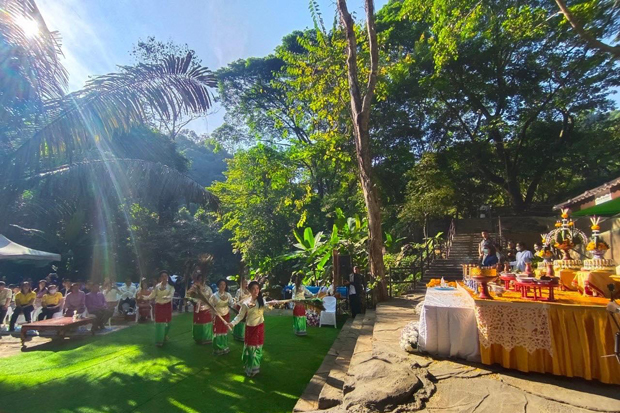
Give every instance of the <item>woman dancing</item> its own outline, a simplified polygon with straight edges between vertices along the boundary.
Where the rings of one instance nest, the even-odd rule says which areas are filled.
[[[242,355],[242,359],[247,377],[252,377],[259,373],[260,369],[260,365],[263,357],[264,331],[264,319],[263,312],[266,307],[260,290],[260,286],[258,282],[252,281],[249,285],[250,298],[245,300],[241,305],[240,311],[233,321],[228,325],[237,327],[245,317],[245,330],[244,347]]]
[[[220,279],[217,283],[218,292],[214,293],[211,297],[211,303],[218,313],[215,315],[214,325],[213,346],[215,355],[221,355],[226,354],[230,351],[228,343],[228,323],[230,319],[229,311],[229,307],[233,305],[233,298],[227,291],[227,285],[226,280]]]
[[[304,336],[307,334],[306,329],[306,310],[304,305],[300,303],[296,303],[293,310],[294,320],[293,326],[294,328],[294,333],[298,336]],[[293,288],[292,295],[294,300],[303,300],[308,296],[313,298],[313,294],[302,284],[303,275],[301,273],[297,273],[294,280],[295,284]]]
[[[168,283],[169,275],[167,271],[159,271],[160,282],[155,287],[146,299],[149,300],[155,300],[154,312],[156,337],[156,345],[160,347],[169,339],[168,335],[172,316],[172,300],[174,293],[174,288]]]
[[[206,303],[199,299],[194,299],[195,305],[193,315],[193,329],[192,331],[194,340],[199,344],[211,344],[213,339],[213,330],[212,317],[208,303]],[[194,283],[188,292],[188,294],[195,290],[199,290],[205,298],[211,299],[212,291],[210,287],[205,286],[203,275],[198,275],[196,278]]]
[[[246,278],[241,278],[240,288],[236,291],[235,302],[236,304],[235,309],[239,312],[242,303],[249,298],[251,294],[248,289],[248,284]],[[244,341],[245,325],[243,320],[234,326],[233,333],[233,339],[240,341]]]

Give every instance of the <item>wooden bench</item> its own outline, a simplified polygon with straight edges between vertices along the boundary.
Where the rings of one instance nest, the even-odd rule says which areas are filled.
[[[64,336],[68,330],[84,325],[92,324],[95,318],[89,317],[74,320],[73,317],[60,317],[62,318],[48,319],[21,325],[21,338],[22,346],[25,346],[25,342],[27,337],[27,332],[32,330],[41,331],[57,331],[57,336]],[[93,330],[92,334],[94,334]]]

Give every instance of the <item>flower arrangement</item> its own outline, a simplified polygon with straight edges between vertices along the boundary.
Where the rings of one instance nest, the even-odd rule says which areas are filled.
[[[319,326],[319,316],[316,311],[312,310],[306,310],[306,314],[307,322],[309,326]]]
[[[431,288],[436,287],[441,285],[441,280],[439,279],[432,279],[426,284],[427,288]],[[456,282],[452,281],[446,283],[450,287],[456,288]]]
[[[405,326],[402,330],[399,343],[402,350],[412,353],[416,351],[418,347],[418,337],[419,339],[418,322],[416,321],[412,321]]]
[[[535,255],[546,260],[549,260],[553,258],[554,256],[550,249],[547,247],[546,247],[535,253]]]
[[[589,242],[586,248],[588,252],[589,251],[593,251],[597,250],[602,251],[606,251],[609,249],[609,245],[604,241],[603,240],[599,240],[597,244],[593,241]]]

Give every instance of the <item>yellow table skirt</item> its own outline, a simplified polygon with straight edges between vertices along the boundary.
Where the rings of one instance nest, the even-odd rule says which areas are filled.
[[[488,348],[480,347],[482,364],[499,364],[507,368],[515,369],[525,372],[549,373],[569,377],[580,377],[590,380],[595,379],[605,383],[620,384],[620,365],[614,357],[602,358],[601,356],[613,353],[615,329],[604,307],[569,306],[551,305],[549,309],[549,319],[552,335],[553,358],[548,351],[540,349],[532,353],[528,353],[523,347],[516,347],[507,352],[501,345],[493,345]]]

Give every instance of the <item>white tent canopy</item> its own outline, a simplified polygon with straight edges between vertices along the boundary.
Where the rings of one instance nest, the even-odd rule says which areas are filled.
[[[58,254],[50,253],[32,249],[13,242],[0,234],[0,260],[22,260],[45,261],[61,261],[61,256]]]

